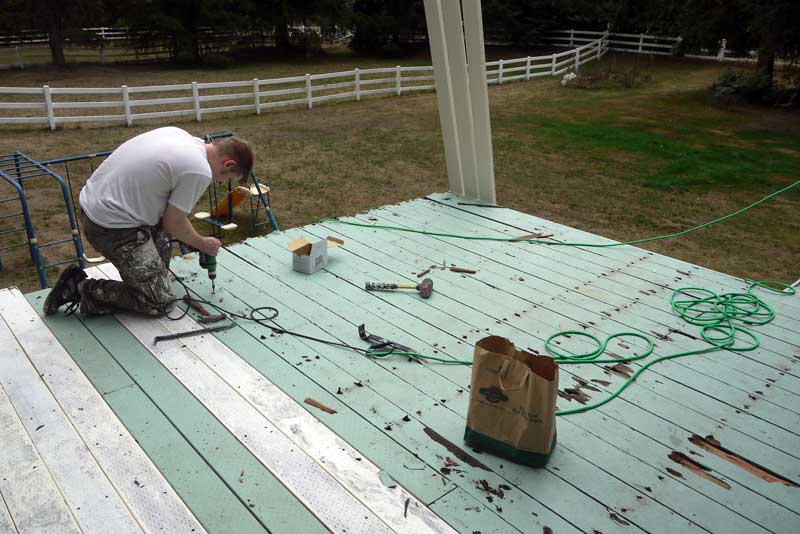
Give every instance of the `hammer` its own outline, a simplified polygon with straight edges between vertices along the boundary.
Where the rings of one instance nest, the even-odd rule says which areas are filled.
[[[204,306],[198,302],[194,300],[187,294],[183,299],[187,304],[199,312],[203,316],[199,320],[200,323],[207,324],[211,323],[218,322],[226,318],[226,314],[219,314],[215,315],[210,313]]]
[[[369,282],[365,283],[365,289],[368,291],[385,291],[401,289],[413,289],[417,290],[422,298],[428,298],[431,296],[433,288],[433,280],[429,278],[424,278],[420,284],[412,285]]]

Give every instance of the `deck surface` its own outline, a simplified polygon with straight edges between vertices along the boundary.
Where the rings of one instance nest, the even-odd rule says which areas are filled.
[[[112,317],[42,316],[45,291],[23,295],[14,289],[0,290],[0,532],[187,532],[362,533],[715,532],[800,532],[800,296],[760,293],[778,315],[772,323],[753,328],[762,345],[753,352],[720,351],[659,363],[644,373],[620,397],[594,411],[557,418],[558,446],[545,469],[524,467],[463,446],[469,395],[470,367],[421,364],[399,357],[374,361],[352,351],[270,331],[257,323],[240,320],[231,331],[152,345],[153,337],[200,327],[190,316],[177,321],[121,315]],[[705,347],[696,327],[684,322],[670,310],[669,297],[676,287],[697,286],[720,292],[746,290],[743,280],[634,247],[596,248],[463,240],[324,223],[249,240],[220,252],[216,296],[196,261],[175,260],[172,267],[194,293],[244,315],[263,305],[279,309],[278,327],[361,346],[357,326],[430,355],[471,360],[474,342],[489,334],[507,337],[520,347],[544,353],[544,340],[559,330],[583,330],[601,337],[622,331],[636,331],[655,338],[655,357]],[[544,231],[560,241],[599,243],[609,240],[512,210],[462,206],[457,196],[440,195],[376,209],[350,220],[452,233],[509,237]],[[561,365],[559,409],[603,399],[641,365],[642,361],[623,365]],[[340,236],[345,246],[332,251],[327,269],[310,276],[292,271],[287,242],[300,234],[310,237]],[[433,269],[434,295],[425,301],[411,292],[365,292],[364,281],[417,283],[417,273],[442,262],[478,270],[475,275]],[[619,356],[644,350],[636,339],[617,342],[608,349]],[[93,277],[117,277],[112,265],[91,269]],[[337,411],[331,415],[303,402],[309,397]]]

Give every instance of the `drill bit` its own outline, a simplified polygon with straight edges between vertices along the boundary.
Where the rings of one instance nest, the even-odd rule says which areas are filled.
[[[215,294],[215,280],[213,279],[211,280],[212,292],[211,290],[212,295]]]

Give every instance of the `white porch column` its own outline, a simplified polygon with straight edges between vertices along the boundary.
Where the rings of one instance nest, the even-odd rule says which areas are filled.
[[[486,203],[496,203],[484,48],[480,0],[424,0],[438,103],[450,189],[454,193],[475,198]]]
[[[469,70],[469,82],[471,106],[475,140],[474,151],[477,164],[476,169],[477,173],[478,199],[482,202],[496,204],[496,193],[491,134],[488,89],[486,78],[485,56],[481,7],[480,0],[462,0],[468,62],[473,66]]]

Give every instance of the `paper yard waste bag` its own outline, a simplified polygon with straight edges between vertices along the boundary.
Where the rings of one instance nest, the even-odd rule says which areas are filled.
[[[510,340],[496,336],[489,336],[477,342],[475,347],[465,441],[470,446],[522,464],[539,467],[546,464],[555,446],[556,440],[555,406],[558,388],[558,367],[551,357],[533,355],[525,351],[517,350]]]

